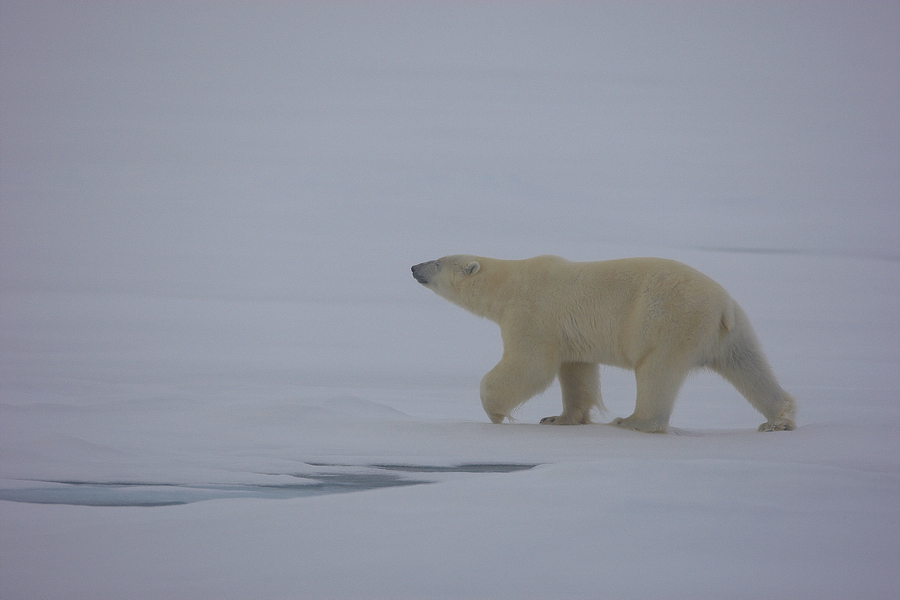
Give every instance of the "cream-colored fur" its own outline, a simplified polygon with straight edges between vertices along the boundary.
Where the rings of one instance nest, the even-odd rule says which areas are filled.
[[[636,258],[591,262],[572,262],[550,255],[521,260],[503,260],[457,254],[412,267],[415,279],[442,297],[500,325],[504,349],[501,361],[481,380],[481,402],[492,422],[501,423],[513,409],[548,387],[556,377],[561,382],[563,413],[543,419],[540,423],[563,424],[589,423],[592,409],[604,410],[599,390],[599,363],[634,370],[637,384],[636,408],[632,416],[613,420],[615,425],[646,432],[666,432],[678,390],[691,370],[707,367],[730,381],[767,420],[760,431],[794,430],[795,402],[777,383],[744,312],[718,283],[681,262],[657,258]]]

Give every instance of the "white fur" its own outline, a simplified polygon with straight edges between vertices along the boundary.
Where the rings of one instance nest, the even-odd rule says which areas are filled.
[[[556,424],[588,424],[592,409],[604,410],[599,392],[599,363],[634,370],[637,384],[636,408],[631,416],[614,420],[613,424],[645,432],[666,432],[677,393],[688,374],[696,368],[710,368],[732,383],[767,420],[760,431],[794,430],[795,403],[775,379],[745,313],[719,284],[683,263],[659,258],[637,258],[590,262],[572,262],[551,255],[522,260],[503,260],[457,254],[412,267],[414,278],[444,298],[499,324],[504,347],[502,360],[481,380],[481,402],[492,422],[501,423],[513,409],[548,387],[556,377],[561,381],[563,412],[540,422]]]

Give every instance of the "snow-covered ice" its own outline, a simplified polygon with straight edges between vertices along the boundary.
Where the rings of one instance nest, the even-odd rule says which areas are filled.
[[[900,7],[896,3],[232,2],[81,3],[1,0],[0,17],[0,599],[51,599],[748,598],[895,598],[900,587],[900,83]],[[477,383],[501,354],[497,328],[437,298],[412,280],[409,265],[459,251],[512,259],[552,252],[578,261],[652,254],[683,260],[721,282],[746,309],[783,385],[798,398],[798,430],[766,435],[754,431],[763,419],[726,382],[704,372],[690,379],[679,396],[670,435],[646,435],[605,426],[541,427],[536,421],[559,410],[558,387],[522,406],[515,424],[491,425],[480,408]],[[603,390],[610,418],[631,413],[634,391],[632,374],[604,367]]]

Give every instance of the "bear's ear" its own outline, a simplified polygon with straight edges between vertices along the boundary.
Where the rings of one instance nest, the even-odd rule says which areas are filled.
[[[480,263],[476,261],[472,261],[466,266],[465,271],[465,275],[471,275],[477,273],[480,269]]]

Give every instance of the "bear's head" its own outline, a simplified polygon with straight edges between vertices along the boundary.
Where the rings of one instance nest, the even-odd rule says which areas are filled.
[[[470,309],[465,300],[466,294],[464,290],[470,287],[471,280],[481,269],[481,264],[478,257],[466,255],[454,255],[418,264],[411,268],[414,278],[420,283],[446,299]]]

